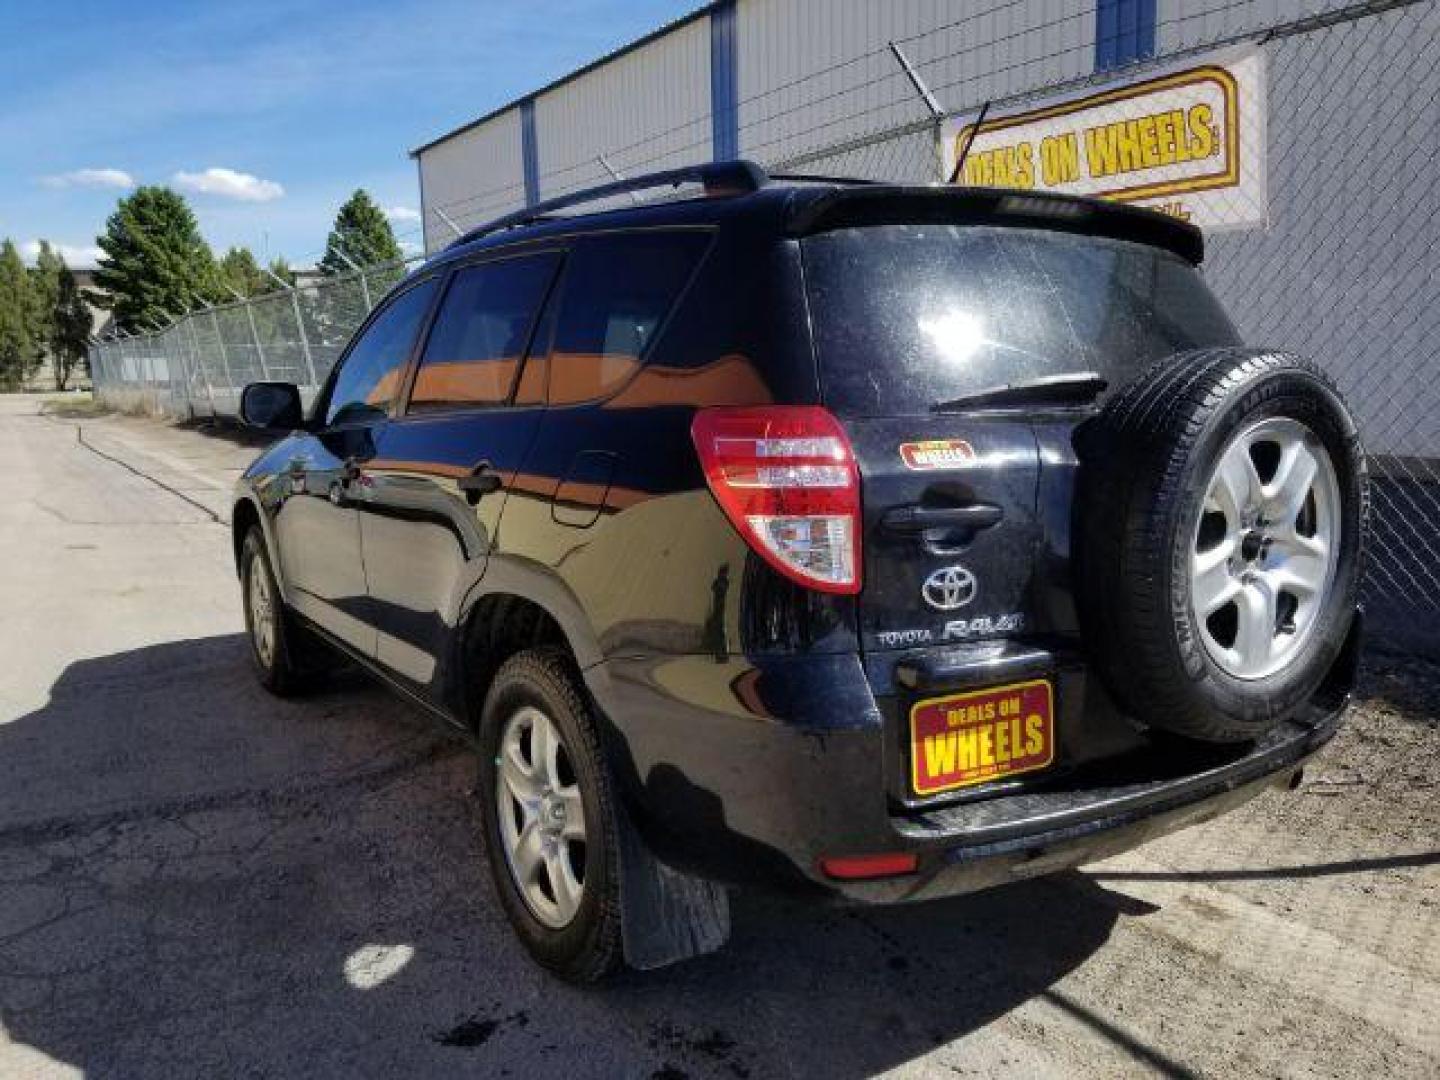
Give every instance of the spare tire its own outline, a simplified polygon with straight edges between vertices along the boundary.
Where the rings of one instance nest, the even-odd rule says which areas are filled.
[[[1355,423],[1330,380],[1316,366],[1288,354],[1223,347],[1181,354],[1163,360],[1118,393],[1076,435],[1078,458],[1076,567],[1083,628],[1094,663],[1120,705],[1146,726],[1218,743],[1250,740],[1294,713],[1314,695],[1342,649],[1354,616],[1368,496],[1364,457]]]

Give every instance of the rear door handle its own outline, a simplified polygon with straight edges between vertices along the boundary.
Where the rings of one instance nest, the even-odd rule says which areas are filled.
[[[973,533],[997,525],[1003,518],[1003,508],[992,504],[977,503],[963,506],[934,507],[918,505],[910,505],[893,508],[882,516],[882,526],[886,531],[900,535],[922,534],[934,530],[965,530]]]

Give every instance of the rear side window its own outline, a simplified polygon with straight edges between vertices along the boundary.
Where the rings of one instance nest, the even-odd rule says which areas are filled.
[[[508,259],[458,270],[447,289],[426,344],[410,399],[410,411],[419,411],[502,404],[508,400],[534,324],[558,262],[557,255],[541,255]]]
[[[642,362],[668,312],[697,265],[710,237],[706,233],[646,233],[587,238],[577,242],[567,260],[563,295],[551,358],[549,401],[553,404],[570,404],[604,397],[626,382]]]
[[[908,415],[928,413],[933,404],[997,386],[1048,375],[1095,371],[1117,388],[1155,360],[1189,348],[1239,343],[1233,326],[1195,268],[1172,253],[1140,244],[1036,229],[911,225],[845,229],[804,240],[804,262],[825,403],[848,415]]]
[[[437,286],[437,279],[432,277],[396,296],[366,328],[345,357],[333,383],[326,415],[327,425],[363,422],[385,416],[399,392],[400,380]]]

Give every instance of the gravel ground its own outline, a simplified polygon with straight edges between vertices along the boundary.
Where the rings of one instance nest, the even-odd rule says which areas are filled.
[[[819,909],[772,897],[738,896],[733,941],[718,955],[586,992],[542,976],[511,939],[483,868],[468,752],[365,681],[348,681],[303,702],[281,703],[260,692],[249,674],[223,520],[228,483],[254,450],[190,430],[119,417],[40,417],[28,399],[0,399],[0,448],[16,479],[0,511],[0,810],[0,1076],[397,1075],[716,1077],[809,1076],[1434,1076],[1440,1073],[1440,741],[1436,718],[1440,666],[1393,654],[1372,655],[1351,720],[1294,793],[1270,792],[1232,815],[1088,869],[970,897],[896,909]]]

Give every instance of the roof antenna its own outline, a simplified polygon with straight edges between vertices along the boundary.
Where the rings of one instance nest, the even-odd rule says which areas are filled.
[[[982,105],[975,123],[971,128],[969,135],[962,150],[958,153],[956,162],[948,181],[949,185],[957,183],[962,172],[963,167],[975,139],[979,134],[987,115],[991,102],[987,99]]]

